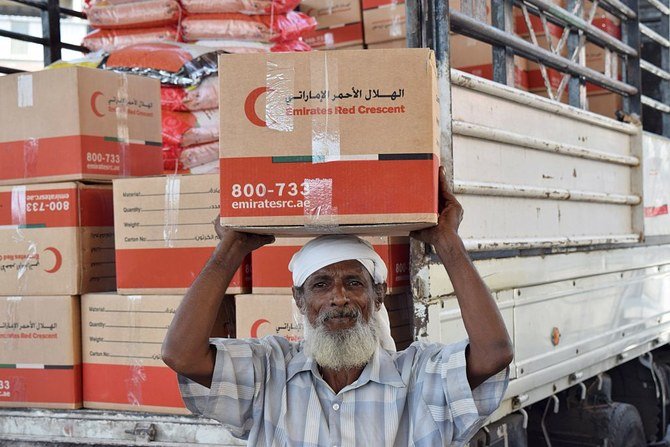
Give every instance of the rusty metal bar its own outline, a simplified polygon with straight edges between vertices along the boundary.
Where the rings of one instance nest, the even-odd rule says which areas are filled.
[[[464,181],[454,180],[454,193],[460,194],[486,196],[528,198],[554,200],[573,201],[633,206],[641,203],[641,198],[635,195],[615,194],[592,191],[571,190],[564,188],[547,188],[530,185],[514,185],[502,183]]]
[[[653,108],[659,111],[666,113],[670,113],[670,106],[647,96],[642,95],[641,102],[645,105]]]
[[[657,9],[663,14],[666,15],[670,15],[670,8],[669,8],[661,3],[660,1],[656,0],[646,0],[649,4],[653,6]]]
[[[573,237],[540,238],[498,239],[466,239],[463,241],[467,250],[472,251],[484,251],[514,249],[547,248],[570,247],[580,246],[610,244],[616,244],[635,243],[639,242],[640,237],[636,234],[620,234],[616,235],[592,235]]]
[[[489,43],[493,45],[508,46],[521,56],[537,61],[551,67],[574,75],[583,77],[588,81],[615,92],[626,95],[634,95],[638,92],[637,88],[607,76],[592,69],[580,65],[572,61],[530,43],[517,36],[511,35],[486,24],[482,23],[456,11],[452,11],[450,15],[452,22],[452,28],[459,32]]]
[[[641,60],[640,63],[641,68],[646,71],[659,77],[665,80],[670,80],[670,72],[664,70],[652,64],[645,60]]]
[[[637,19],[637,13],[619,0],[600,0],[601,3],[606,4],[612,9],[616,10],[620,15],[628,18],[629,19]]]
[[[670,49],[670,41],[654,31],[645,25],[640,24],[640,32],[651,39],[663,46]]]
[[[500,143],[569,156],[603,162],[629,166],[639,166],[639,159],[633,156],[619,155],[593,150],[581,147],[533,137],[515,133],[508,131],[465,122],[457,120],[454,120],[452,125],[453,133],[462,136],[482,139],[498,143]]]
[[[452,69],[451,74],[451,80],[453,84],[469,89],[474,90],[517,103],[527,105],[559,115],[577,118],[582,121],[605,128],[625,133],[631,135],[637,134],[638,129],[633,125],[620,122],[595,114],[585,111],[569,107],[534,94],[503,86],[467,73]]]
[[[581,18],[576,16],[548,0],[525,0],[526,2],[535,6],[541,11],[551,14],[567,24],[582,31],[593,41],[601,44],[628,56],[635,56],[639,53],[637,50],[594,26]]]

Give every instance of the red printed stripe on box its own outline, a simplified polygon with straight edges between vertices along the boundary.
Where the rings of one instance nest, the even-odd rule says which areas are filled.
[[[76,366],[53,369],[0,368],[0,380],[9,387],[0,391],[0,405],[13,402],[21,403],[69,404],[74,405],[82,403],[82,390],[81,386],[82,374],[81,364]]]
[[[663,215],[667,215],[669,213],[668,208],[668,204],[660,206],[654,207],[645,207],[644,209],[644,213],[645,217],[654,217]]]
[[[40,227],[75,227],[79,225],[78,202],[77,198],[78,190],[73,188],[43,190],[29,189],[25,190],[20,187],[16,187],[11,191],[0,192],[0,225],[17,225],[23,227],[35,226]]]
[[[214,247],[181,247],[177,248],[116,249],[116,280],[118,289],[157,289],[188,288],[201,271],[214,250]],[[250,286],[251,276],[250,258],[246,258],[233,277],[229,287],[234,288],[246,288]]]
[[[140,176],[158,174],[162,173],[162,158],[160,146],[135,143],[122,143],[101,137],[76,135],[70,136],[0,143],[0,151],[3,155],[3,161],[0,165],[0,180],[79,174],[107,175],[111,176],[126,175]]]
[[[83,363],[83,396],[85,402],[101,402],[134,405],[141,405],[184,408],[184,406],[178,387],[177,374],[166,366],[141,366]]]
[[[324,220],[327,216],[414,213],[437,213],[437,203],[427,191],[436,191],[437,185],[438,159],[431,154],[406,154],[408,159],[401,159],[402,155],[398,154],[395,159],[316,162],[307,161],[285,162],[274,162],[272,157],[226,158],[220,159],[221,173],[221,217],[283,216],[320,215]],[[413,179],[409,183],[403,179]]]
[[[114,226],[113,199],[113,195],[112,188],[97,188],[85,187],[80,190],[80,212],[81,226],[100,227],[109,227]]]
[[[288,268],[288,264],[291,258],[301,247],[297,246],[275,246],[271,245],[262,247],[254,252],[252,257],[253,273],[253,286],[261,288],[290,288],[293,284],[292,275]],[[388,287],[394,287],[403,286],[409,284],[408,264],[409,258],[409,248],[407,244],[394,244],[390,245],[375,245],[374,248],[388,267]]]

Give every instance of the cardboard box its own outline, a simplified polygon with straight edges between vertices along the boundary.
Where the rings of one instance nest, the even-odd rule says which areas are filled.
[[[363,12],[364,34],[366,44],[373,44],[388,41],[402,39],[406,37],[406,15],[404,2],[386,2],[380,6],[370,9],[364,8]]]
[[[292,295],[266,295],[251,294],[247,295],[237,295],[235,299],[236,319],[236,338],[259,338],[272,335],[280,335],[291,341],[301,341],[303,336],[303,318],[295,303]]]
[[[142,411],[165,413],[188,414],[180,395],[176,373],[161,361],[161,345],[183,296],[179,295],[143,295],[125,296],[110,293],[106,294],[89,294],[82,296],[83,399],[85,408]],[[233,317],[225,303],[233,301],[232,297],[225,297],[212,337],[226,336],[222,322]]]
[[[340,48],[363,44],[363,28],[361,22],[351,23],[351,24],[335,26],[330,28],[320,29],[303,34],[303,40],[313,48],[323,50]]]
[[[351,51],[226,55],[225,63],[220,63],[221,109],[231,111],[221,115],[221,128],[227,129],[220,140],[221,172],[221,216],[223,225],[258,232],[303,236],[337,231],[364,234],[405,234],[409,231],[434,225],[437,220],[437,179],[440,132],[434,56],[430,50],[421,49],[377,51]]]
[[[288,268],[291,257],[312,238],[278,238],[274,244],[263,246],[252,253],[252,269],[253,273],[252,290],[253,294],[292,294],[292,275]],[[397,293],[408,290],[410,284],[409,279],[409,237],[392,237],[374,236],[364,238],[373,245],[376,251],[384,261],[388,269],[388,276],[387,281],[388,293]]]
[[[372,44],[368,44],[367,47],[369,49],[390,49],[407,48],[407,42],[405,38],[395,40]]]
[[[158,80],[138,76],[117,74],[110,71],[76,67],[71,67],[0,77],[0,151],[2,158],[0,165],[0,185],[72,180],[103,180],[123,176],[138,176],[162,173],[160,92]]]
[[[362,21],[360,0],[303,0],[299,7],[300,11],[317,19],[317,29],[329,28],[334,26],[358,23]]]
[[[588,110],[608,117],[612,119],[616,119],[615,112],[623,108],[623,101],[621,96],[615,93],[604,90],[600,92],[587,94]]]
[[[492,24],[491,17],[491,7],[490,0],[483,1],[479,0],[467,0],[465,3],[460,0],[449,0],[449,7],[450,11],[458,11],[484,23]]]
[[[114,180],[116,242],[116,260],[117,290],[123,294],[183,294],[202,270],[219,241],[213,223],[219,208],[219,174],[214,174],[200,175],[182,175]],[[248,257],[233,278],[228,290],[230,294],[250,292],[251,288],[251,261]]]
[[[0,297],[0,366],[0,407],[28,407],[73,409],[82,407],[82,384],[80,322],[80,302],[78,296],[15,296],[13,297]]]
[[[71,182],[8,187],[0,187],[0,295],[74,295],[89,292],[115,290],[113,207],[111,185],[89,185]]]
[[[272,335],[284,336],[291,341],[301,341],[304,333],[303,317],[296,305],[292,295],[249,294],[235,296],[237,338],[259,338]],[[384,301],[389,315],[392,336],[396,342],[407,342],[413,318],[413,309],[406,293],[402,295],[387,295]]]
[[[451,67],[491,80],[493,79],[493,50],[491,45],[463,35],[454,34],[450,36],[450,61]],[[520,57],[514,56],[515,70],[515,87],[524,90],[528,90],[527,61]]]

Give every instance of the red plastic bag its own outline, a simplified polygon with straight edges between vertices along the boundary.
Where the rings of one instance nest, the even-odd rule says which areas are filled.
[[[130,45],[160,41],[179,41],[179,34],[176,26],[164,26],[166,27],[148,28],[140,28],[113,30],[95,30],[87,35],[83,40],[82,45],[92,51],[103,50],[107,52],[111,52]]]
[[[212,48],[173,42],[153,43],[132,45],[111,53],[102,63],[101,68],[123,73],[132,73],[159,79],[164,84],[180,86],[190,86],[199,84],[201,80],[218,72],[218,54],[223,53]]]
[[[202,144],[219,140],[219,109],[193,112],[180,112],[162,111],[162,132],[163,144],[167,146],[185,147]]]
[[[176,0],[144,0],[134,2],[122,3],[97,2],[89,6],[85,11],[91,27],[106,29],[132,28],[137,27],[145,28],[162,26],[172,24],[177,24],[181,17],[181,8],[179,4]]]
[[[316,19],[298,12],[292,11],[286,14],[280,14],[271,16],[263,15],[252,16],[243,14],[206,14],[189,16],[182,21],[183,36],[185,41],[195,41],[203,39],[223,39],[244,40],[268,42],[281,42],[298,39],[305,33],[316,29]]]
[[[197,86],[184,87],[162,86],[161,91],[161,105],[163,110],[174,111],[192,111],[212,109],[218,107],[219,89],[219,80],[218,76],[212,76],[205,79]]]
[[[181,0],[182,5],[189,14],[202,14],[213,13],[217,14],[226,13],[239,13],[252,15],[275,14],[284,14],[294,9],[300,4],[300,0]]]

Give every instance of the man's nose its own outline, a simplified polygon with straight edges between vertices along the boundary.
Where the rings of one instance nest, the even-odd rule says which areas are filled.
[[[345,288],[343,284],[341,284],[334,288],[332,301],[332,305],[339,306],[343,306],[349,302]]]

